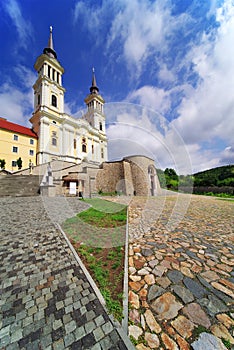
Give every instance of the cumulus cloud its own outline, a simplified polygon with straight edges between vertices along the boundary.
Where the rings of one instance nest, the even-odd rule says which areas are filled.
[[[4,84],[0,85],[0,116],[7,118],[9,121],[24,125],[30,126],[31,125],[28,121],[31,117],[33,109],[33,99],[32,86],[35,81],[35,73],[30,70],[24,66],[20,65],[12,68],[15,73],[15,77],[19,78],[17,80],[21,82],[20,86],[16,86],[9,78]]]
[[[186,58],[190,58],[194,65],[194,70],[199,76],[199,82],[196,87],[192,88],[184,98],[178,110],[179,114],[179,118],[173,122],[187,143],[199,142],[206,140],[210,141],[217,137],[229,142],[233,139],[234,129],[234,101],[233,97],[234,75],[234,62],[232,58],[234,53],[233,45],[234,39],[234,2],[228,0],[216,12],[216,19],[219,24],[219,28],[215,32],[208,35],[204,34],[202,40],[199,45],[193,47]]]
[[[105,111],[108,121],[112,117],[114,121],[107,126],[107,134],[109,142],[109,159],[118,159],[125,156],[138,154],[145,155],[151,158],[155,159],[157,168],[164,168],[169,166],[175,168],[179,174],[187,173],[185,174],[192,173],[191,162],[186,146],[180,136],[175,129],[171,128],[165,118],[151,109],[137,105],[125,103],[107,104]]]
[[[133,91],[127,96],[126,100],[133,102],[137,102],[143,106],[148,106],[146,107],[152,108],[158,111],[163,114],[170,109],[171,105],[171,101],[169,92],[164,89],[155,87],[153,86],[144,86],[134,91]]]

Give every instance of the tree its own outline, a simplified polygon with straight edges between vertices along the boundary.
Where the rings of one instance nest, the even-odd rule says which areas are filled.
[[[19,170],[22,168],[22,161],[21,157],[19,157],[16,162]]]
[[[5,165],[6,163],[5,159],[0,159],[0,167],[1,169],[5,169]]]
[[[167,188],[178,189],[178,176],[175,170],[171,168],[166,168],[164,172],[166,181]]]
[[[156,169],[159,182],[160,182],[160,185],[162,188],[166,188],[166,181],[164,171],[160,169]]]

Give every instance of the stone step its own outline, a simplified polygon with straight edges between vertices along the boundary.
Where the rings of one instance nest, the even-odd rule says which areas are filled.
[[[39,195],[39,189],[42,176],[32,175],[6,175],[4,176],[0,176],[0,197],[13,196],[11,197],[31,196],[35,196]]]

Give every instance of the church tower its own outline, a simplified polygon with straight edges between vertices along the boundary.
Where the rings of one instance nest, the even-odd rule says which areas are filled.
[[[34,110],[33,115],[30,121],[33,125],[33,129],[37,134],[39,138],[37,163],[41,164],[50,160],[46,155],[46,153],[50,153],[49,140],[50,136],[49,134],[50,130],[49,126],[51,123],[56,124],[60,119],[64,111],[64,96],[65,90],[62,84],[62,77],[64,70],[57,59],[57,55],[54,49],[53,44],[52,27],[50,27],[50,33],[47,47],[43,49],[43,54],[38,57],[34,66],[34,67],[37,72],[37,80],[33,86],[34,92]],[[56,147],[56,138],[58,138],[58,134],[56,130],[54,132],[54,140],[52,139]]]
[[[84,101],[85,101],[87,107],[87,111],[84,117],[93,128],[98,131],[99,135],[99,143],[97,151],[99,155],[99,163],[102,163],[103,161],[107,161],[108,156],[107,151],[107,143],[106,130],[104,110],[104,105],[105,101],[99,93],[99,89],[96,82],[95,71],[93,67],[92,74],[92,83],[90,88],[90,92],[87,96]]]
[[[57,54],[53,46],[52,27],[50,27],[50,32],[48,44],[41,55],[37,59],[34,67],[38,75],[35,83],[33,87],[34,91],[34,110],[32,118],[30,120],[33,126],[33,130],[37,133],[38,138],[37,151],[37,164],[43,164],[55,160],[59,160],[79,164],[83,162],[91,163],[97,166],[107,160],[107,142],[105,122],[105,118],[103,110],[104,100],[99,93],[96,81],[94,70],[93,69],[92,84],[90,88],[90,93],[85,100],[87,107],[87,113],[81,118],[75,118],[64,112],[64,96],[65,90],[62,84],[62,78],[64,71],[57,58]]]
[[[105,117],[103,109],[105,101],[99,93],[99,89],[97,86],[94,68],[93,67],[92,78],[92,84],[90,88],[90,93],[84,100],[87,106],[88,111],[85,115],[85,119],[95,128],[99,130],[100,133],[104,135],[106,131],[105,130]]]

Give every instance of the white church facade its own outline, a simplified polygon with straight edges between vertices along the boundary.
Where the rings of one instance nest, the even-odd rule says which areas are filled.
[[[130,155],[119,161],[108,162],[106,126],[106,120],[104,112],[104,100],[98,90],[94,69],[92,73],[92,81],[89,93],[84,100],[87,107],[86,113],[80,118],[73,117],[64,112],[64,101],[65,89],[62,82],[64,70],[57,58],[53,45],[52,29],[51,27],[48,44],[36,61],[34,67],[37,72],[37,79],[33,86],[34,94],[34,109],[31,119],[32,129],[22,130],[22,126],[16,125],[7,128],[8,123],[4,120],[0,121],[6,135],[5,146],[8,142],[13,150],[17,145],[14,137],[22,138],[22,134],[25,134],[27,146],[24,150],[17,146],[18,154],[23,158],[23,167],[17,171],[10,172],[14,175],[39,175],[40,181],[40,191],[45,195],[69,195],[72,187],[76,193],[82,192],[84,196],[90,197],[97,193],[122,193],[128,195],[156,196],[159,192],[160,187],[153,159],[140,155]],[[35,156],[28,161],[24,154],[31,155]],[[34,150],[32,147],[33,140]]]
[[[83,161],[99,165],[107,160],[107,142],[105,122],[105,117],[103,108],[105,101],[99,93],[96,81],[94,69],[92,75],[92,82],[89,93],[85,100],[87,111],[82,118],[77,119],[65,113],[64,112],[64,99],[65,89],[62,84],[64,69],[59,62],[53,46],[52,27],[50,27],[50,33],[48,45],[37,59],[34,67],[38,74],[36,82],[33,86],[34,92],[34,111],[31,119],[32,127],[38,137],[37,154],[37,164],[42,164],[50,162],[54,160],[60,160],[79,164]]]

